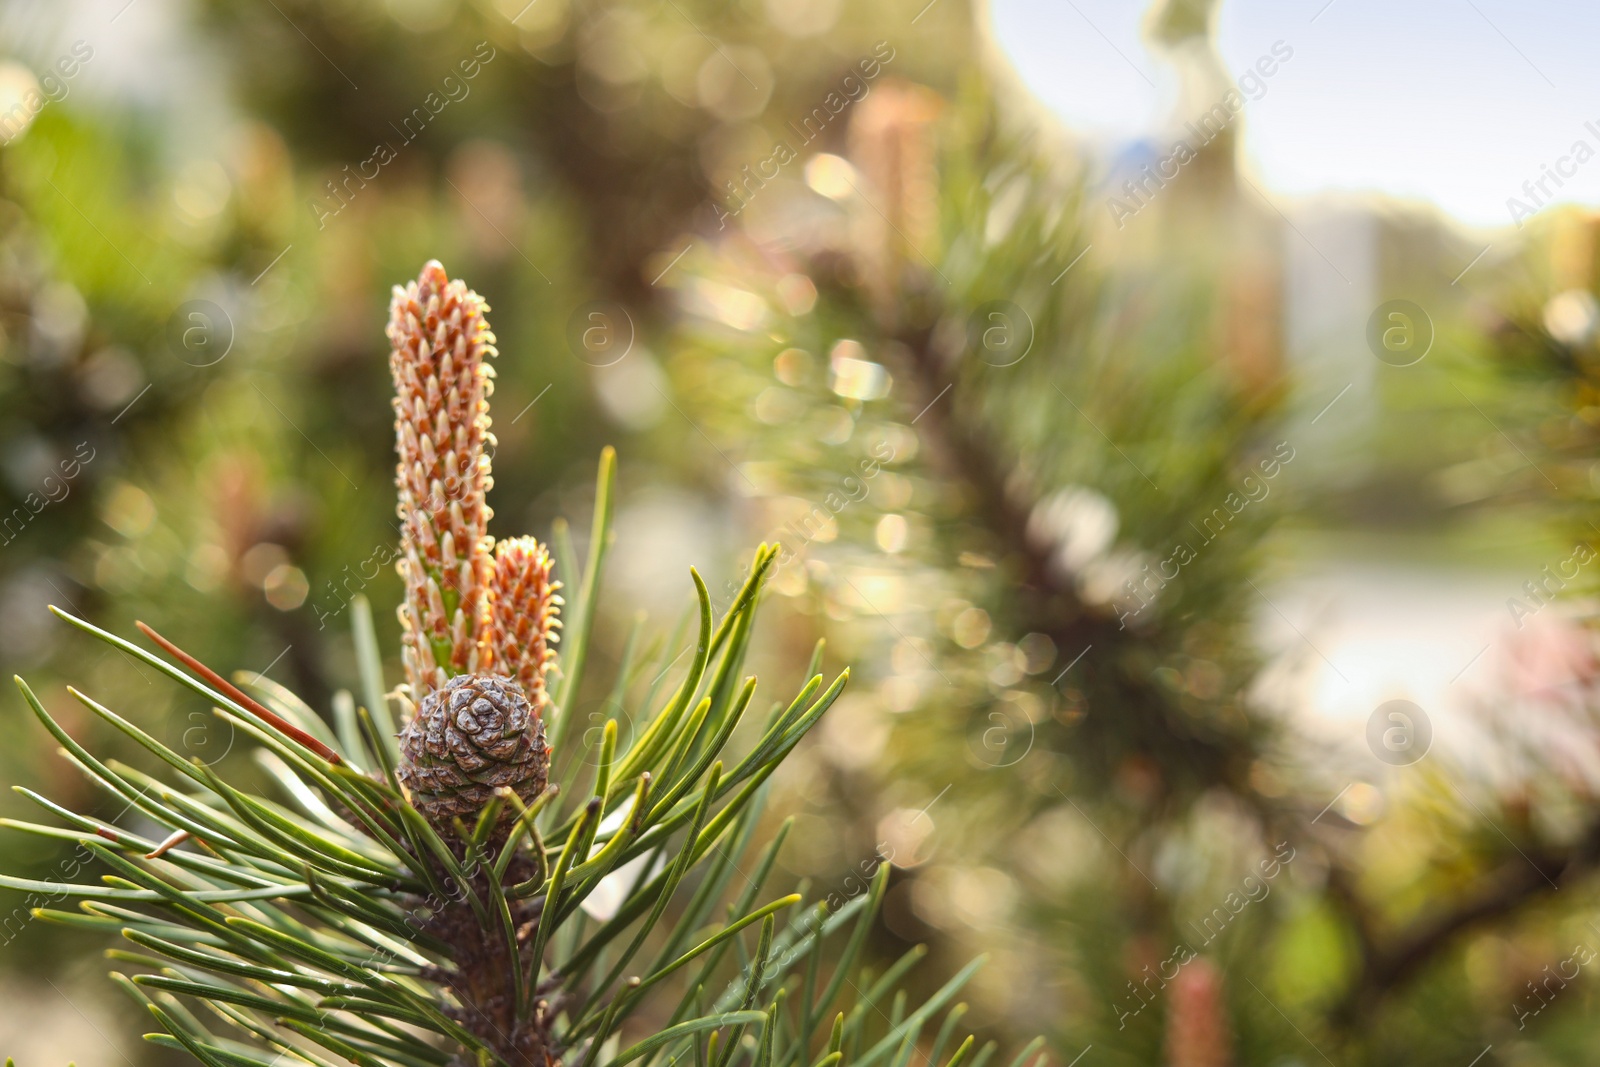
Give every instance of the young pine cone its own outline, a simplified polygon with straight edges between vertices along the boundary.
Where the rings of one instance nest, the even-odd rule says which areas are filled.
[[[423,699],[414,717],[400,733],[401,759],[398,774],[417,809],[440,831],[453,830],[452,820],[458,817],[470,826],[498,788],[508,787],[527,803],[543,792],[547,782],[549,755],[542,719],[517,683],[509,678],[489,675],[458,675]]]
[[[536,708],[542,709],[548,700],[545,677],[553,662],[553,645],[559,636],[560,582],[552,579],[550,553],[531,536],[502,540],[496,545],[491,585],[491,642],[494,672],[515,679]]]
[[[1233,1063],[1232,1038],[1221,971],[1207,958],[1202,956],[1187,963],[1173,981],[1167,1013],[1166,1031],[1167,1067],[1230,1067]]]
[[[489,584],[494,569],[487,526],[492,514],[485,497],[493,483],[489,451],[495,445],[488,410],[493,375],[487,360],[496,354],[483,299],[458,280],[451,280],[437,260],[427,263],[416,281],[394,288],[388,334],[395,396],[398,508],[402,538],[398,568],[407,593],[401,611],[404,666],[412,700],[419,702],[453,675],[491,670]]]

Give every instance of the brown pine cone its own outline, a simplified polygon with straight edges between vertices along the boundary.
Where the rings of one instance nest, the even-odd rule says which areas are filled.
[[[452,819],[459,817],[470,826],[498,788],[508,787],[528,803],[545,790],[550,755],[541,718],[518,684],[506,676],[458,675],[424,698],[416,714],[400,733],[401,762],[397,772],[413,803],[436,828],[453,830]]]

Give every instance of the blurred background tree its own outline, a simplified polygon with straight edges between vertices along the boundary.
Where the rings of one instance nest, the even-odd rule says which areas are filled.
[[[614,441],[623,455],[617,557],[595,655],[620,662],[639,607],[670,643],[687,562],[723,587],[762,537],[786,546],[762,672],[797,671],[818,638],[857,678],[815,742],[780,777],[771,811],[800,815],[782,862],[791,876],[842,892],[885,859],[895,865],[879,950],[930,941],[935,984],[978,947],[994,955],[973,991],[972,1022],[1000,1036],[1049,1032],[1053,1057],[1135,1064],[1589,1062],[1591,977],[1559,971],[1577,943],[1594,944],[1586,874],[1598,857],[1586,569],[1571,538],[1593,545],[1594,224],[1582,212],[1551,219],[1493,250],[1431,212],[1381,202],[1286,214],[1240,163],[1242,118],[1226,120],[1173,178],[1162,164],[1235,84],[1215,45],[1217,4],[1162,0],[1146,12],[1146,34],[1181,86],[1168,142],[1113,154],[1041,114],[990,39],[988,11],[954,0],[894,4],[373,0],[185,5],[142,1],[6,7],[0,103],[48,100],[0,148],[0,306],[5,514],[0,521],[0,654],[9,669],[135,693],[168,742],[210,762],[230,755],[208,714],[113,655],[84,664],[41,608],[55,601],[114,629],[142,617],[210,662],[269,673],[322,711],[354,678],[347,604],[367,595],[393,648],[390,417],[380,331],[389,286],[435,255],[489,298],[499,339],[495,508],[507,524],[585,551],[554,517],[584,514],[594,452]],[[1465,567],[1528,611],[1460,670],[1477,715],[1434,718],[1427,755],[1368,746],[1365,724],[1383,700],[1351,666],[1389,631],[1350,635],[1311,576],[1451,612],[1438,565]],[[18,901],[3,908],[7,993],[72,1037],[37,1056],[139,1056],[134,1020],[78,983],[100,945],[32,924]],[[1427,359],[1365,351],[1366,307],[1322,248],[1334,231],[1366,234],[1363,292],[1425,308]],[[0,754],[8,781],[69,786],[71,775],[31,739]],[[1306,341],[1306,321],[1360,354],[1361,370]],[[611,696],[585,691],[566,712],[584,727]],[[27,854],[42,878],[61,858]]]

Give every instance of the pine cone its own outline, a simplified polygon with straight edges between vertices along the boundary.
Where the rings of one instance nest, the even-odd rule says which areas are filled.
[[[493,569],[487,525],[492,513],[485,499],[492,482],[488,451],[493,445],[487,399],[492,391],[492,371],[485,360],[495,355],[494,338],[485,318],[487,303],[458,280],[451,280],[437,261],[428,261],[417,280],[394,290],[387,334],[391,344],[390,364],[395,390],[398,509],[402,536],[399,568],[407,595],[399,613],[402,625],[404,665],[413,700],[419,702],[453,675],[490,670],[488,587]]]
[[[553,661],[553,644],[558,638],[561,583],[551,578],[551,561],[547,550],[530,536],[501,541],[496,545],[491,591],[493,670],[515,679],[537,709],[543,709],[547,698],[544,678]]]
[[[1200,956],[1185,964],[1173,981],[1166,1021],[1167,1064],[1171,1067],[1230,1067],[1233,1062],[1232,1039],[1221,973],[1208,958]]]
[[[486,675],[458,675],[424,698],[415,715],[400,733],[401,760],[398,773],[416,808],[440,831],[453,830],[452,819],[459,817],[470,824],[499,788],[508,787],[526,802],[540,795],[547,783],[549,756],[542,719],[517,683],[506,677]]]

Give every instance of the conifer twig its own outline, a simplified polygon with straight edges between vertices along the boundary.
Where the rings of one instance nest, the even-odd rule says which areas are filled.
[[[178,659],[229,698],[273,728],[334,765],[344,762],[338,753],[317,739],[271,711],[210,668],[141,621],[136,621],[136,626],[166,651]]]

